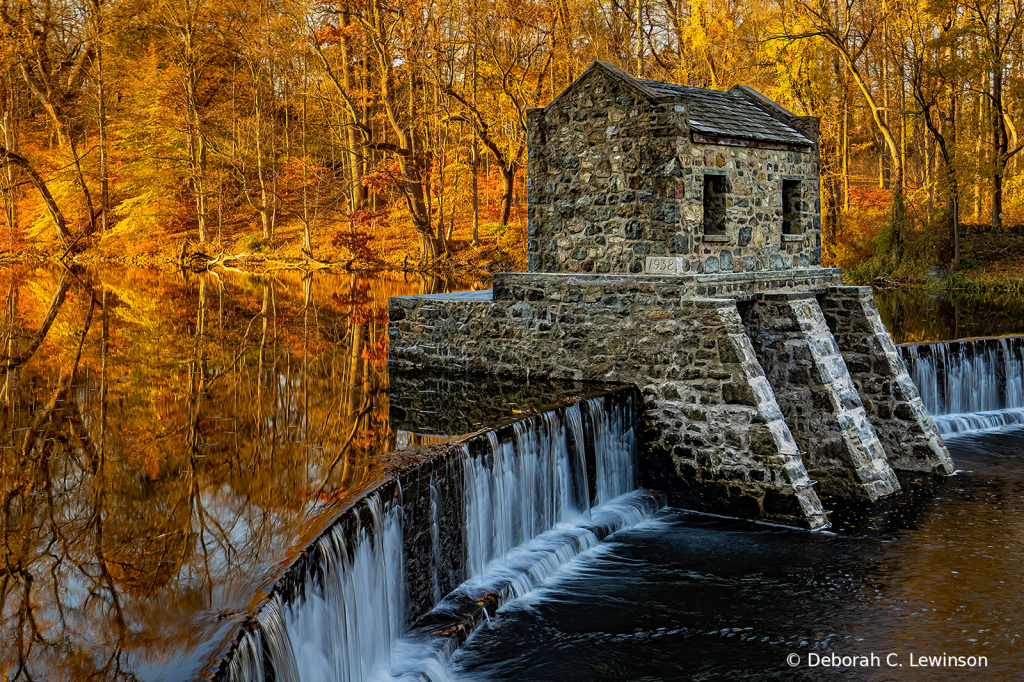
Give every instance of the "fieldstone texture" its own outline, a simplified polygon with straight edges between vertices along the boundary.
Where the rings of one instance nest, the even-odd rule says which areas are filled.
[[[679,274],[778,270],[820,265],[818,119],[795,116],[748,88],[738,87],[725,93],[633,78],[611,65],[596,62],[549,106],[528,112],[529,271],[539,272],[644,273],[647,256],[670,256],[682,259]]]
[[[817,479],[822,496],[875,500],[898,491],[901,486],[886,459],[885,451],[869,420],[844,360],[813,293],[764,293],[742,306],[743,321],[790,428],[800,448],[810,475]]]
[[[838,344],[869,418],[888,452],[890,466],[897,470],[946,474],[954,473],[955,468],[943,441],[926,409],[895,345],[880,318],[870,287],[832,287],[818,297],[825,319]]]
[[[961,240],[962,258],[969,262],[990,262],[1010,258],[1024,256],[1024,224],[1003,225],[998,231],[989,224],[961,224]]]
[[[439,299],[426,296],[390,299],[390,366],[402,369],[431,368],[460,372],[629,383],[641,389],[645,404],[645,430],[639,467],[642,485],[666,491],[675,502],[710,511],[804,527],[824,526],[826,517],[797,452],[796,445],[756,357],[733,300],[682,298],[678,289],[642,279],[611,281],[586,289],[577,300],[554,300],[556,286],[540,287],[536,300],[475,300]]]
[[[533,410],[538,410],[572,396],[584,399],[607,392],[608,386],[574,381],[557,381],[535,377],[526,383],[517,378],[490,377],[484,382],[479,377],[462,374],[426,372],[420,370],[407,373],[393,368],[389,373],[389,426],[394,431],[406,431],[435,437],[463,435],[516,418]]]
[[[729,298],[744,301],[759,292],[785,290],[822,291],[831,286],[841,285],[842,269],[822,267],[775,272],[664,276],[654,275],[600,275],[557,273],[495,273],[493,283],[493,300],[561,303],[584,302],[593,303],[617,301],[619,295],[635,295],[640,303],[649,302],[643,292],[650,291],[662,298]]]

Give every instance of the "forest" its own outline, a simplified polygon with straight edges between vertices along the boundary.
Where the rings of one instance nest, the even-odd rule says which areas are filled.
[[[986,224],[996,231],[1024,222],[1019,105],[1024,73],[1021,0],[688,0],[0,0],[0,134],[0,192],[7,235],[0,234],[7,257],[77,253],[137,262],[180,255],[259,254],[266,258],[387,265],[485,262],[521,270],[526,226],[525,111],[546,104],[596,59],[611,61],[636,76],[718,89],[746,83],[801,115],[821,116],[822,228],[826,264],[889,271],[934,264],[961,267],[962,224]]]

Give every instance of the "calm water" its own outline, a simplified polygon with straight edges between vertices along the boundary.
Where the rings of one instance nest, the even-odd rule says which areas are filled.
[[[211,661],[282,567],[336,508],[378,480],[386,451],[473,428],[541,401],[558,387],[544,388],[531,398],[523,389],[386,375],[386,313],[388,296],[469,289],[478,283],[349,275],[168,275],[135,270],[75,271],[41,267],[0,270],[0,567],[0,674],[9,679],[186,679]],[[821,672],[787,668],[786,653],[983,653],[991,664],[981,679],[1018,679],[1021,540],[1024,436],[1006,434],[950,443],[962,474],[926,494],[836,525],[842,534],[793,532],[669,511],[565,570],[545,593],[506,610],[456,657],[453,674],[470,679],[565,680],[746,679],[821,679]],[[899,341],[1024,332],[1012,302],[971,303],[879,296],[879,306]],[[926,679],[903,669],[894,679]]]
[[[382,453],[423,439],[390,427],[385,338],[388,296],[470,288],[473,283],[411,280],[398,276],[315,276],[306,280],[288,273],[265,277],[234,275],[173,276],[135,270],[71,271],[43,267],[0,270],[0,500],[0,679],[186,679],[209,662],[279,570],[335,503],[350,499],[377,479]]]
[[[1012,334],[1024,334],[1024,298],[994,293],[964,295],[937,291],[915,290],[906,291],[892,290],[875,290],[875,300],[882,318],[896,343],[915,343]]]

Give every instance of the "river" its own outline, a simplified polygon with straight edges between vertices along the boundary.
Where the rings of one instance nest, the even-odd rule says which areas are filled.
[[[0,378],[0,491],[3,495],[0,589],[0,672],[8,679],[187,680],[211,665],[283,568],[332,513],[383,477],[389,452],[510,417],[572,386],[456,386],[461,394],[476,390],[452,419],[416,398],[452,389],[442,381],[425,390],[422,378],[388,377],[386,365],[387,297],[478,288],[486,283],[386,275],[168,274],[112,267],[99,271],[37,266],[0,270],[0,341],[5,359]],[[836,517],[830,532],[806,533],[667,509],[564,566],[542,589],[507,605],[454,656],[446,674],[466,680],[939,679],[936,672],[910,666],[910,654],[987,656],[986,670],[942,670],[940,679],[1019,679],[1020,589],[1024,468],[1021,431],[950,437],[958,475],[877,508]],[[943,300],[934,296],[883,294],[878,304],[898,343],[1024,332],[1015,300]],[[806,668],[809,655],[881,655],[882,666],[865,670]],[[894,652],[904,669],[889,669],[885,656]],[[802,657],[795,668],[785,663],[789,653]]]

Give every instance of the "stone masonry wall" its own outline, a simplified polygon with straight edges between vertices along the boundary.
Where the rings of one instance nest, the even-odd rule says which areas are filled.
[[[820,265],[819,171],[817,150],[799,151],[695,143],[691,139],[685,103],[669,100],[651,100],[601,69],[593,69],[547,108],[528,111],[529,271],[539,272],[643,273],[647,256],[681,256],[682,272],[703,273],[759,271]],[[727,185],[725,234],[704,235],[704,174],[722,177]],[[782,235],[783,180],[799,179],[800,234]]]
[[[826,517],[796,450],[796,445],[748,339],[733,300],[682,299],[646,282],[619,283],[616,296],[605,296],[599,304],[589,300],[555,302],[456,300],[425,297],[392,298],[390,304],[390,365],[402,369],[426,367],[462,372],[620,382],[637,385],[645,399],[646,429],[640,467],[643,485],[663,490],[694,508],[806,527],[823,526]]]
[[[813,294],[808,292],[777,294],[764,294],[740,308],[743,320],[790,428],[800,448],[810,475],[819,482],[819,490],[823,496],[874,501],[900,490],[900,485],[886,458],[886,453],[866,414],[849,372]]]
[[[567,302],[615,300],[620,293],[634,284],[651,290],[661,297],[728,298],[743,300],[763,291],[797,290],[808,291],[822,291],[829,287],[841,285],[841,268],[810,268],[783,271],[726,275],[639,276],[627,275],[601,275],[554,273],[496,273],[493,282],[493,300]]]
[[[834,287],[819,295],[819,301],[826,320],[838,344],[868,415],[888,453],[890,465],[897,470],[946,474],[953,474],[954,466],[949,454],[909,375],[896,347],[880,318],[870,287]]]
[[[1014,257],[1024,256],[1024,225],[1005,225],[999,230],[993,230],[992,226],[987,224],[971,224],[961,223],[962,252],[964,256],[975,261],[983,263]]]

